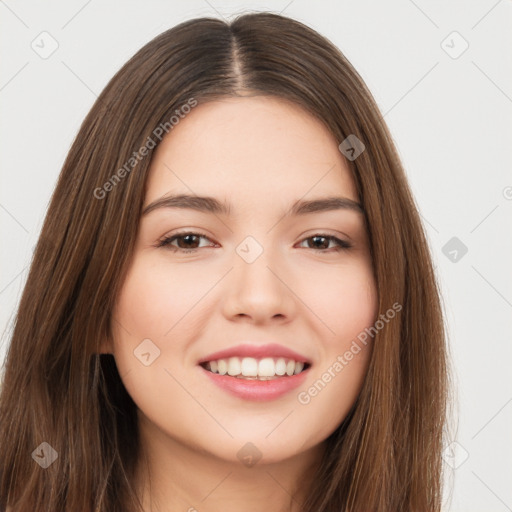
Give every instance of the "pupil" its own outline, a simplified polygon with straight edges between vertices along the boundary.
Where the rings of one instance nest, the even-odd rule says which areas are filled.
[[[190,239],[196,237],[197,239],[196,235],[183,235],[181,239],[186,242],[185,243],[186,247],[184,248],[190,248],[189,244],[192,243]]]
[[[320,236],[317,236],[313,237],[314,242],[315,241],[322,240],[327,240],[326,237]],[[320,244],[324,246],[325,246],[325,242],[324,244]]]

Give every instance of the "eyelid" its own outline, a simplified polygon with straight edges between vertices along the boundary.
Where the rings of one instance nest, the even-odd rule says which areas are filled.
[[[316,249],[312,248],[313,251],[328,253],[351,249],[353,245],[352,241],[341,238],[338,236],[330,234],[327,232],[318,231],[310,235],[302,236],[301,239],[298,243],[303,243],[306,241],[315,237],[319,237],[327,239],[329,242],[334,241],[337,245],[333,248],[324,250],[320,249]]]
[[[344,232],[340,231],[326,229],[318,228],[316,229],[309,230],[300,236],[301,239],[308,238],[314,236],[321,236],[332,237],[336,238],[341,239],[340,237],[344,237],[346,242],[349,243],[353,243],[354,239]]]
[[[156,247],[163,247],[170,246],[170,244],[174,239],[188,235],[195,235],[208,240],[214,244],[216,244],[209,235],[207,235],[199,230],[195,228],[193,229],[187,229],[169,234],[165,235],[157,241]],[[202,247],[193,249],[186,249],[174,248],[172,245],[171,248],[177,251],[186,252],[191,252],[195,251],[199,249],[203,249],[206,247]]]

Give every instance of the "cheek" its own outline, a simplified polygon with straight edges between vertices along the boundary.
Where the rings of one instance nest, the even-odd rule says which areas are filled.
[[[170,273],[163,265],[155,264],[142,256],[136,255],[133,260],[117,299],[113,315],[114,355],[121,379],[128,392],[142,413],[151,416],[153,421],[158,422],[165,426],[173,424],[176,410],[192,415],[200,415],[201,411],[194,409],[195,403],[179,384],[184,379],[174,370],[184,367],[185,346],[189,335],[189,316],[194,305],[206,291],[201,288],[192,286],[191,277],[179,272]],[[177,381],[170,375],[176,375]]]
[[[186,360],[188,343],[197,335],[200,323],[198,316],[208,290],[212,288],[218,280],[218,276],[206,268],[201,272],[191,269],[171,269],[165,261],[157,261],[142,254],[135,254],[116,301],[112,325],[114,337],[113,350],[118,369],[128,391],[137,404],[151,405],[147,398],[156,399],[156,395],[144,394],[146,390],[166,390],[166,397],[170,387],[180,389],[165,370],[170,370],[179,377],[190,362]]]
[[[359,393],[366,374],[371,353],[371,338],[365,337],[364,330],[373,325],[377,314],[377,293],[370,264],[353,265],[339,272],[331,272],[323,287],[316,286],[309,289],[310,297],[315,300],[313,309],[325,326],[323,330],[326,334],[322,339],[322,351],[321,360],[314,370],[306,386],[300,389],[296,397],[304,415],[316,419],[314,433],[320,438],[330,435],[344,419],[353,405]]]
[[[125,333],[130,332],[135,338],[152,338],[164,341],[172,336],[175,344],[176,338],[175,333],[179,331],[182,335],[188,324],[186,317],[205,293],[211,283],[207,280],[201,284],[201,278],[187,273],[174,270],[170,272],[168,266],[146,261],[141,257],[136,257],[131,267],[118,297],[114,315],[116,320],[125,328]]]
[[[310,280],[304,292],[308,298],[307,302],[318,319],[323,323],[325,328],[324,349],[330,352],[333,349],[342,349],[346,343],[354,338],[367,327],[374,323],[377,313],[377,297],[376,288],[371,267],[366,261],[339,269],[335,272],[330,269],[324,276],[316,274],[315,279]]]

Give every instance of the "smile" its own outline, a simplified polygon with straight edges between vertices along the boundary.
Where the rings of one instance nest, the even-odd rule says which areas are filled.
[[[299,374],[310,366],[309,364],[291,359],[266,357],[258,359],[251,357],[230,357],[230,358],[214,360],[202,363],[201,366],[206,370],[216,374],[251,380],[271,380],[286,376],[290,376]]]

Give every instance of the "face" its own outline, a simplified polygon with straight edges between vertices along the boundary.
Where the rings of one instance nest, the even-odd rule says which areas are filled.
[[[247,455],[261,457],[261,462],[276,462],[317,447],[340,425],[358,396],[368,365],[372,344],[358,342],[358,336],[376,320],[377,302],[368,241],[353,180],[337,142],[321,123],[299,107],[275,98],[254,96],[226,99],[197,106],[165,137],[153,155],[136,245],[113,315],[114,337],[104,350],[113,353],[124,385],[137,406],[142,432],[226,461],[237,462]],[[175,199],[185,195],[211,198],[207,200]]]

